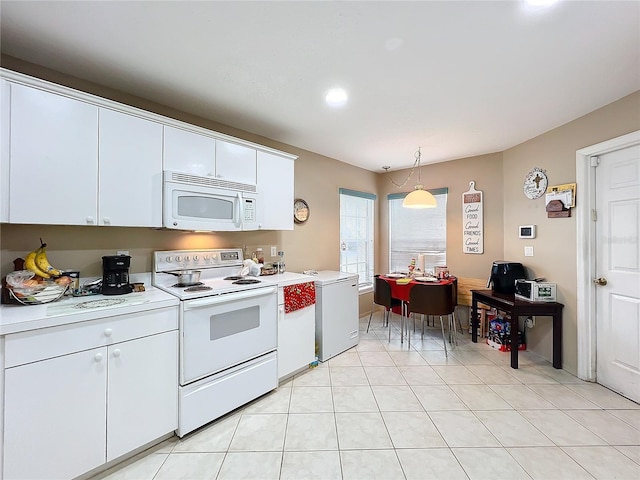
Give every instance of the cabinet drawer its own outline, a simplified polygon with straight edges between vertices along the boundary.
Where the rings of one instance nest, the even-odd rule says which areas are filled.
[[[145,311],[134,314],[119,315],[84,322],[7,335],[5,339],[5,364],[6,368],[102,346],[109,345],[166,331],[178,329],[178,307]]]

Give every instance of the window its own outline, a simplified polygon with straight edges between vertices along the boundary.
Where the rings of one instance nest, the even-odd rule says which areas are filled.
[[[359,287],[371,287],[373,283],[374,261],[374,209],[375,195],[346,189],[340,189],[340,271],[359,274]]]
[[[389,268],[391,272],[395,271],[406,272],[413,258],[418,262],[419,253],[425,257],[425,272],[433,272],[436,266],[446,266],[446,208],[448,188],[428,190],[436,197],[437,207],[428,209],[414,209],[402,207],[402,202],[407,193],[388,195],[389,209]],[[421,268],[417,262],[416,268]]]

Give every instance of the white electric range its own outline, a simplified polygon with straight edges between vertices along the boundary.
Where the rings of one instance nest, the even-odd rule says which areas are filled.
[[[239,276],[243,263],[242,248],[159,251],[155,252],[152,285],[177,297],[180,301],[179,327],[180,331],[179,426],[177,433],[180,437],[277,387],[277,284],[258,277]],[[201,272],[198,284],[178,285],[178,277],[169,273],[182,270],[196,270]]]

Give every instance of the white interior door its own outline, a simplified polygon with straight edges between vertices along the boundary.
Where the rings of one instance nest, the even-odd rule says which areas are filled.
[[[636,144],[601,156],[596,171],[597,212],[596,233],[596,274],[600,281],[596,283],[597,382],[614,390],[635,401],[640,403],[640,182],[640,145]]]

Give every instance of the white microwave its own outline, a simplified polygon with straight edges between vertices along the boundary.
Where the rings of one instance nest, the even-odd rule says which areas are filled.
[[[258,197],[255,191],[255,185],[248,185],[220,180],[212,177],[204,177],[176,171],[164,171],[163,186],[163,227],[171,229],[201,231],[231,231],[258,230],[257,209]]]

